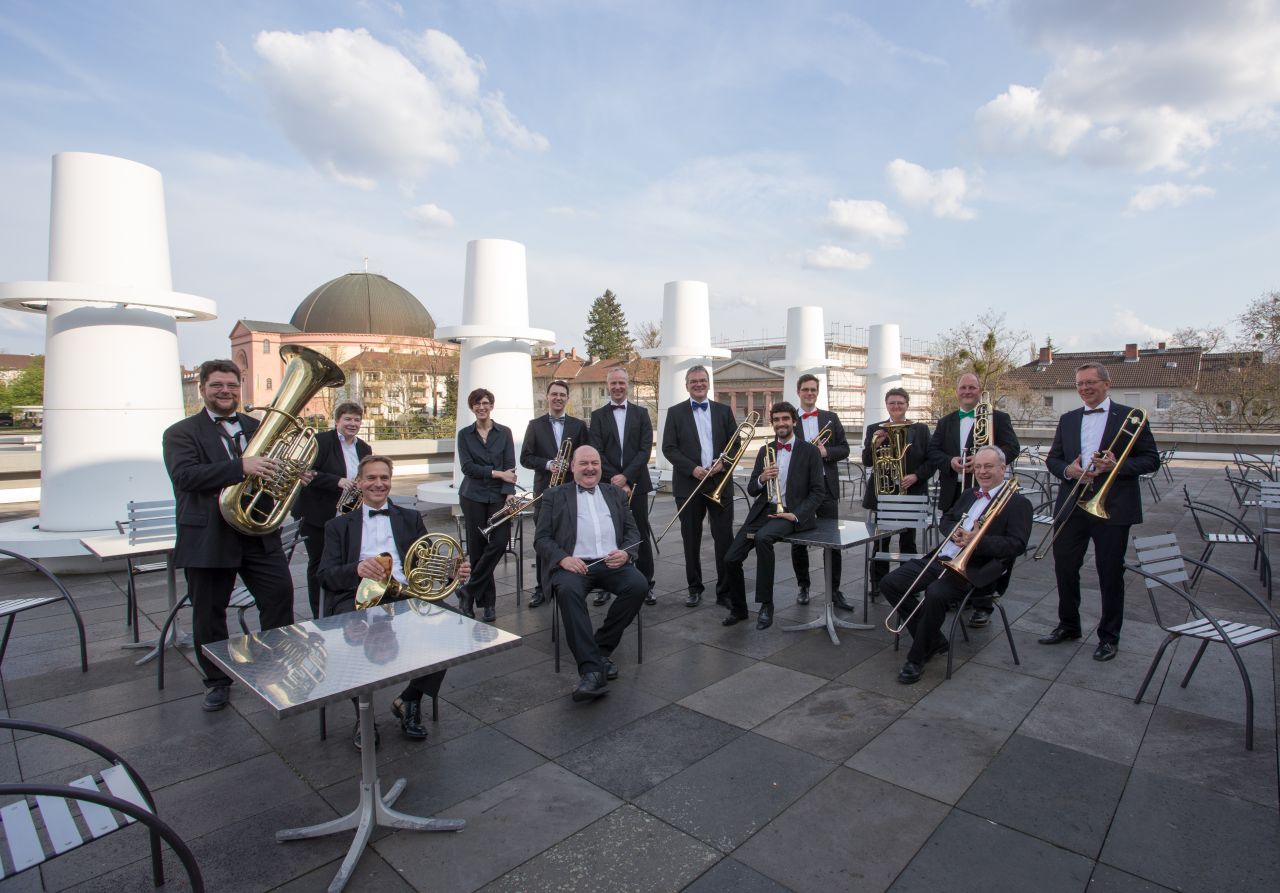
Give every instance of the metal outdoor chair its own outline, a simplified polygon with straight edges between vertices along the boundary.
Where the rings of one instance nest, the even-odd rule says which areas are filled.
[[[1268,600],[1271,601],[1272,587],[1269,561],[1258,536],[1250,526],[1223,510],[1202,502],[1192,500],[1184,484],[1184,502],[1190,513],[1205,547],[1198,562],[1207,562],[1217,545],[1248,545],[1253,547],[1254,553],[1253,566],[1259,568],[1260,578],[1267,587]],[[1228,527],[1228,531],[1208,531],[1205,527],[1205,519],[1213,519]],[[1197,584],[1201,571],[1198,567],[1191,575],[1190,582],[1193,589]]]
[[[1254,705],[1252,685],[1247,669],[1239,654],[1239,649],[1280,635],[1280,617],[1258,596],[1232,576],[1203,562],[1182,555],[1175,535],[1168,533],[1156,536],[1133,539],[1138,565],[1125,564],[1127,570],[1144,578],[1156,622],[1167,634],[1154,657],[1134,700],[1135,704],[1140,703],[1168,646],[1181,636],[1199,640],[1199,646],[1180,685],[1186,689],[1210,642],[1226,646],[1240,674],[1245,693],[1245,749],[1253,750]],[[1193,598],[1189,590],[1193,576],[1187,573],[1186,563],[1195,565],[1197,574],[1206,570],[1226,581],[1249,597],[1275,626],[1267,627],[1215,617]],[[1186,603],[1190,610],[1190,619],[1181,623],[1167,623],[1168,613],[1162,613],[1156,594],[1157,590],[1170,592]]]
[[[127,506],[127,520],[115,522],[119,533],[128,534],[130,545],[171,539],[176,536],[176,502],[172,500],[130,501]],[[138,642],[138,603],[136,577],[153,572],[165,571],[168,566],[167,560],[142,562],[132,557],[127,557],[126,623],[133,631],[133,641]]]
[[[4,844],[0,851],[6,858],[0,861],[0,878],[11,877],[139,821],[148,828],[154,885],[164,885],[161,840],[167,843],[182,863],[193,891],[203,893],[204,881],[193,854],[177,833],[157,816],[154,798],[144,781],[121,757],[97,742],[71,731],[35,722],[0,718],[0,729],[34,733],[73,743],[103,758],[111,765],[63,785],[47,783],[0,783],[0,797],[16,796],[20,798],[0,809],[0,834]]]
[[[1159,451],[1160,468],[1166,479],[1170,484],[1175,483],[1171,468],[1171,463],[1175,459],[1179,446],[1175,443],[1172,447]]]
[[[550,587],[550,597],[552,604],[551,638],[554,645],[554,670],[558,675],[561,671],[561,640],[560,632],[562,620],[559,594],[554,587]],[[643,621],[644,605],[635,616],[634,624],[637,635],[637,664],[643,664]]]
[[[946,680],[951,679],[956,645],[955,635],[958,627],[962,632],[965,642],[970,640],[961,619],[962,614],[974,595],[990,595],[994,607],[998,610],[1015,665],[1020,665],[1020,661],[1016,648],[1007,614],[1001,601],[1010,581],[1013,565],[1008,565],[998,581],[982,589],[970,585],[956,610],[948,635],[949,649],[947,655]]]
[[[1238,451],[1233,451],[1233,460],[1242,477],[1259,479],[1276,480],[1276,473],[1271,464],[1254,454]]]
[[[846,484],[850,488],[849,501],[850,508],[854,508],[857,500],[863,493],[866,480],[866,469],[860,461],[846,458],[843,464],[843,469],[840,476],[840,481],[842,497]]]
[[[0,548],[0,556],[16,560],[24,564],[41,574],[50,581],[57,590],[57,594],[34,596],[0,600],[0,616],[6,620],[3,637],[0,641],[0,665],[3,661],[17,614],[36,608],[61,601],[65,601],[70,609],[77,628],[82,672],[88,672],[86,639],[83,621],[75,601],[61,582],[55,575],[40,563],[19,553],[6,549]]]
[[[1230,466],[1224,466],[1224,473],[1225,479],[1230,488],[1239,508],[1246,510],[1257,505],[1255,494],[1260,491],[1262,482],[1233,474]]]

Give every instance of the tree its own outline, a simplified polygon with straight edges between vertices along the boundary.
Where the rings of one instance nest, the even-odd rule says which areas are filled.
[[[1239,346],[1241,350],[1253,349],[1262,351],[1267,361],[1275,361],[1280,358],[1280,291],[1272,291],[1251,302],[1236,320],[1242,331]]]
[[[44,356],[34,358],[0,393],[0,408],[8,412],[14,406],[39,406],[43,404],[44,366]]]
[[[1172,333],[1170,340],[1170,346],[1177,347],[1198,347],[1205,353],[1214,352],[1219,346],[1227,344],[1227,334],[1224,326],[1219,325],[1201,329],[1190,326],[1177,329]]]
[[[636,339],[636,347],[640,349],[649,349],[661,347],[662,331],[659,323],[650,320],[641,323],[637,326]]]
[[[584,335],[585,346],[588,354],[596,359],[629,359],[633,346],[624,312],[616,295],[611,290],[607,290],[593,301],[588,317],[588,325]]]
[[[1022,408],[1038,414],[1039,409],[1029,387],[1010,374],[1026,361],[1031,337],[1028,332],[1011,330],[1007,325],[1005,315],[988,309],[983,314],[942,336],[938,343],[939,361],[932,408],[938,417],[957,407],[954,386],[961,374],[972,373],[978,377],[981,389],[991,393],[992,401],[1013,414]]]

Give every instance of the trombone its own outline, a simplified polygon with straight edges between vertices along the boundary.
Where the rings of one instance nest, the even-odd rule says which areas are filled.
[[[536,504],[546,492],[533,496],[517,483],[515,486],[523,491],[508,497],[502,509],[490,516],[486,527],[481,530],[481,534],[486,537],[499,526],[513,519]],[[561,485],[564,481],[568,471],[573,450],[572,438],[564,437],[553,463],[553,469],[547,489]]]
[[[732,479],[733,473],[749,445],[750,440],[754,438],[756,428],[763,419],[759,412],[751,411],[727,441],[724,449],[712,463],[720,462],[724,467],[722,478],[713,491],[703,495],[718,506],[722,504],[721,495],[724,488]],[[712,475],[708,474],[701,479],[662,532],[655,540],[655,545],[667,534],[685,508],[691,503]]]
[[[1104,520],[1110,517],[1104,503],[1116,478],[1115,473],[1126,460],[1142,430],[1148,421],[1148,413],[1142,409],[1134,409],[1125,419],[1106,450],[1094,453],[1085,472],[1096,471],[1095,460],[1109,454],[1116,457],[1115,464],[1097,493],[1090,497],[1089,492],[1093,485],[1093,481],[1084,476],[1079,477],[1068,496],[1053,518],[1050,531],[1042,540],[1033,557],[1036,562],[1046,557],[1072,512],[1077,506],[1089,514]],[[1129,440],[1117,456],[1116,451],[1123,436]]]
[[[924,604],[925,597],[922,593],[911,611],[895,628],[889,619],[900,610],[919,582],[929,571],[935,562],[939,562],[944,570],[954,573],[967,583],[971,583],[968,573],[968,564],[990,521],[999,515],[1018,491],[1019,487],[1016,480],[1007,480],[987,508],[973,523],[970,540],[957,554],[948,559],[941,559],[941,550],[963,526],[966,517],[962,516],[905,591],[904,595],[886,616],[884,623],[886,630],[898,636],[908,625],[910,621]]]

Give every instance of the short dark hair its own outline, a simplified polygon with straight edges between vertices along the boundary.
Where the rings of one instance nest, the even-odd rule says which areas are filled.
[[[477,388],[470,392],[467,398],[467,405],[469,409],[474,407],[480,401],[487,398],[492,403],[496,403],[495,398],[493,393],[485,388]]]
[[[356,478],[362,477],[365,466],[375,463],[383,463],[387,465],[390,471],[394,472],[394,464],[391,458],[384,456],[375,454],[371,454],[360,460],[357,471]]]
[[[910,396],[906,389],[902,388],[891,388],[885,394],[885,400],[886,404],[890,397],[900,397],[907,401],[908,405],[910,402]]]
[[[798,422],[799,416],[798,412],[795,406],[786,400],[773,403],[770,410],[770,420],[774,414],[784,413],[788,414],[792,417],[793,424]]]
[[[1092,370],[1096,372],[1100,380],[1110,383],[1110,377],[1109,372],[1105,366],[1099,363],[1091,362],[1082,364],[1075,369],[1075,372]]]
[[[814,373],[804,373],[797,380],[797,390],[807,382],[813,382],[821,386],[819,378]]]
[[[568,384],[565,380],[559,379],[554,379],[546,386],[546,392],[548,395],[552,387],[560,386],[566,390],[566,393],[571,392]]]
[[[204,361],[199,368],[199,383],[202,387],[211,375],[218,372],[234,374],[237,380],[241,380],[241,372],[238,366],[231,359],[215,359]]]
[[[690,376],[695,373],[700,372],[706,375],[710,379],[710,373],[706,366],[701,364],[697,364],[688,368],[685,372],[684,380],[687,382]]]
[[[356,415],[363,418],[364,414],[362,406],[357,403],[348,401],[338,404],[334,412],[335,421],[345,415]]]

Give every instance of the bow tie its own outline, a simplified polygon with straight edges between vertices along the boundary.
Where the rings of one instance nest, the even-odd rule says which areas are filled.
[[[555,417],[549,416],[549,421],[556,424],[563,424],[565,420],[563,416],[559,417]]]
[[[1085,409],[1084,414],[1086,415],[1098,413],[1103,413],[1104,411],[1103,407],[1099,406],[1099,407],[1091,409]]]
[[[991,495],[989,491],[979,488],[975,490],[975,499],[990,499]]]
[[[788,443],[776,443],[776,450],[784,450],[790,452],[792,448],[792,444]]]
[[[960,418],[973,418],[975,414],[974,410],[970,409],[971,410],[959,410],[958,413]]]
[[[214,416],[214,422],[219,423],[234,424],[238,422],[238,418],[236,414],[229,416]]]
[[[582,493],[593,495],[597,492],[597,488],[595,486],[591,487],[584,487],[578,484],[577,488],[577,492],[581,494]]]
[[[383,509],[370,509],[368,512],[369,517],[375,517],[381,515],[389,517],[391,513],[389,508],[385,508]]]
[[[692,409],[699,410],[708,410],[709,406],[709,402],[704,402],[700,403],[695,401],[691,401]]]
[[[812,410],[801,414],[801,419],[806,419],[818,416],[818,410]]]
[[[627,408],[627,404],[623,403],[624,404],[617,404],[615,403],[611,405],[614,410],[624,410]]]

